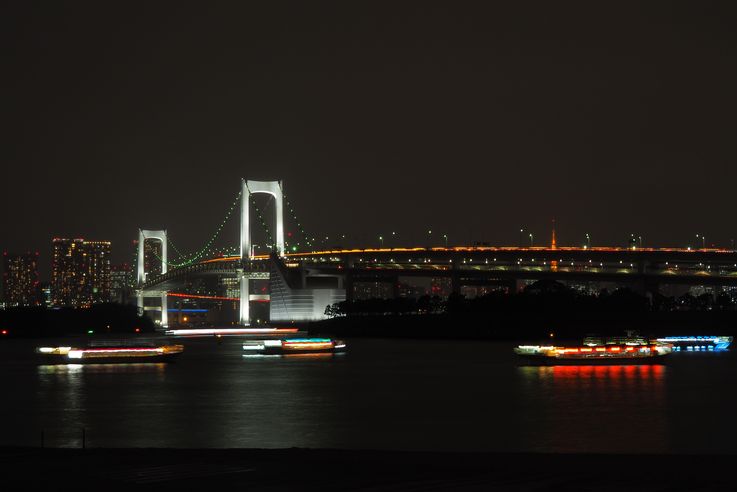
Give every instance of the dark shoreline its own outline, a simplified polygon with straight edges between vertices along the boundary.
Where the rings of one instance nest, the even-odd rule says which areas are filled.
[[[315,488],[326,490],[501,490],[735,490],[737,479],[731,468],[737,455],[660,455],[421,452],[320,449],[161,449],[157,448],[127,449],[54,449],[3,447],[0,451],[0,469],[4,483],[22,484],[22,488],[72,486],[76,489],[101,488],[119,490],[135,487],[183,486],[187,490],[209,487],[237,486],[244,490],[303,490]]]

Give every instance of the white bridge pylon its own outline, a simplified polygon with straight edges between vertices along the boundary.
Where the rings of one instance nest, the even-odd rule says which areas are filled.
[[[273,196],[275,200],[275,210],[276,226],[275,249],[278,256],[283,256],[285,252],[282,181],[258,181],[242,179],[241,200],[240,256],[242,260],[249,260],[253,255],[251,236],[250,213],[251,194],[267,194]],[[250,294],[250,280],[245,272],[240,271],[240,324],[246,326],[250,325],[250,308],[249,304]]]
[[[161,257],[161,273],[163,274],[167,272],[167,230],[145,230],[139,229],[137,272],[137,281],[140,285],[145,282],[146,278],[144,252],[145,254],[144,243],[146,239],[152,239],[159,240],[161,243],[162,252]]]
[[[167,250],[167,230],[145,230],[139,229],[139,234],[137,262],[137,282],[139,286],[146,282],[145,261],[145,252],[144,243],[146,239],[159,240],[161,243],[161,274],[167,273],[167,263],[168,259]],[[167,292],[161,292],[161,327],[168,327],[168,315]],[[142,313],[144,309],[144,292],[139,287],[137,294],[137,307]]]
[[[256,194],[267,194],[273,196],[275,200],[276,232],[275,243],[276,251],[279,256],[283,255],[285,250],[284,233],[283,206],[283,198],[282,185],[281,181],[255,181],[242,179],[241,210],[240,253],[241,259],[249,259],[253,256],[251,236],[250,215],[250,209],[251,195]]]

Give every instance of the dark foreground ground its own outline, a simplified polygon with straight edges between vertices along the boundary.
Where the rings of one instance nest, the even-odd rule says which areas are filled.
[[[737,481],[734,468],[737,456],[565,455],[348,451],[295,449],[273,450],[244,449],[216,450],[116,449],[56,449],[0,448],[0,487],[4,490],[118,490],[139,489],[280,491],[295,490],[414,491],[614,491],[737,491]]]

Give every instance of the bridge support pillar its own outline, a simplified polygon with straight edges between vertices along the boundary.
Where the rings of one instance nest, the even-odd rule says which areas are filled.
[[[161,297],[161,327],[168,327],[168,307],[167,292],[162,292]]]
[[[136,299],[137,311],[139,316],[144,314],[144,300],[143,291],[141,290],[137,290],[136,293]]]
[[[240,312],[239,321],[241,325],[246,326],[250,326],[250,308],[249,304],[250,298],[249,279],[246,275],[241,275],[240,280]]]

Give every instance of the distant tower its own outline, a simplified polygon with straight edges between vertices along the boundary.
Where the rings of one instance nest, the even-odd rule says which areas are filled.
[[[552,219],[552,229],[551,246],[551,250],[556,250],[557,248],[556,236],[555,225],[555,219]],[[551,260],[550,265],[550,269],[554,272],[558,270],[558,261],[556,260]]]

